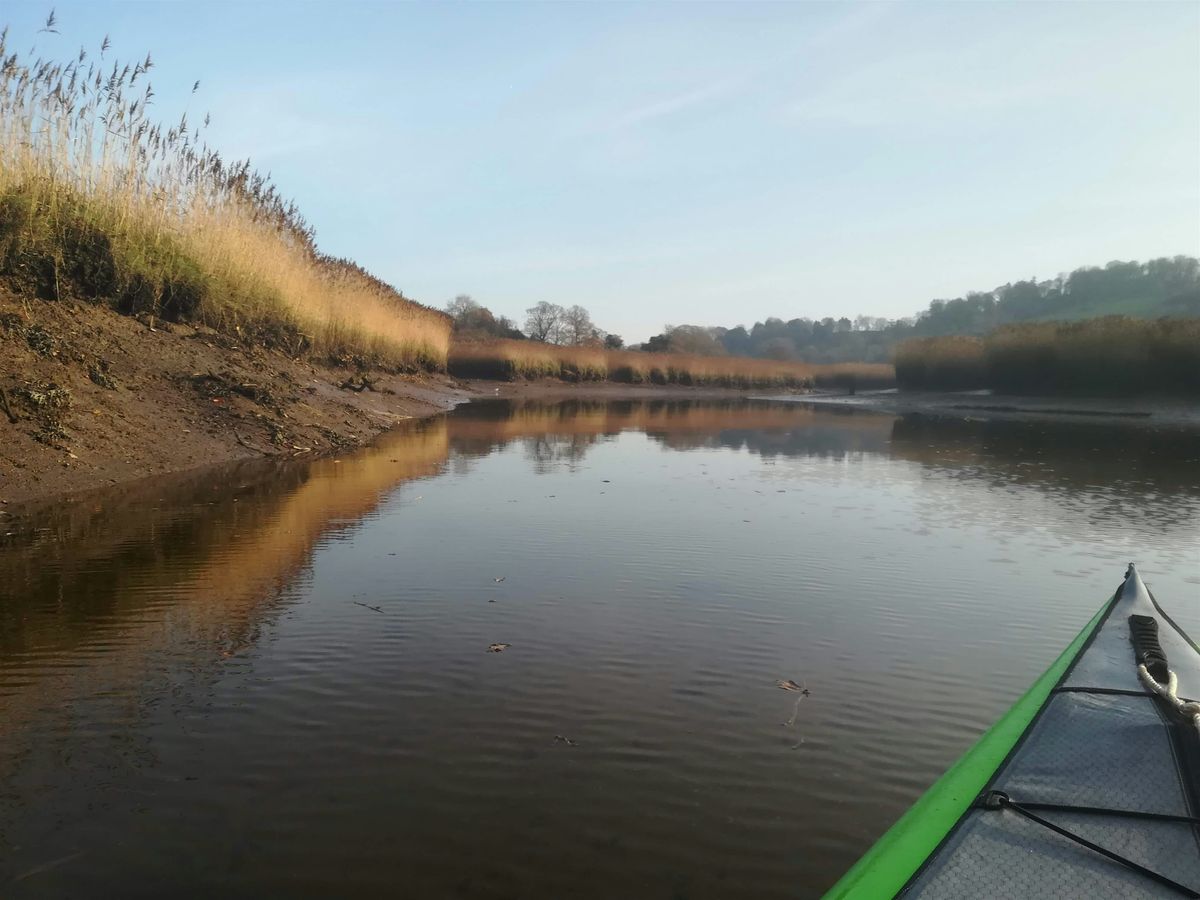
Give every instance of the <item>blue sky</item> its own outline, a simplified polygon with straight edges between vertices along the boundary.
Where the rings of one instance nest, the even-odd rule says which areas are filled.
[[[111,34],[115,53],[129,58],[153,52],[159,117],[172,122],[183,108],[213,115],[208,139],[228,156],[250,156],[305,211],[326,251],[351,257],[421,301],[438,306],[460,292],[516,319],[537,300],[588,306],[599,326],[640,341],[669,323],[748,324],[767,316],[909,315],[933,299],[1111,260],[1200,252],[1200,3],[657,4],[125,3],[56,3],[61,34],[37,36],[39,50],[68,55]],[[24,51],[50,4],[8,1],[0,11]]]

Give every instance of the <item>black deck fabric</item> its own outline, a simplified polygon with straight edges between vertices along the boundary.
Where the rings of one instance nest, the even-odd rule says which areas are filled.
[[[1166,702],[1147,693],[1137,678],[1129,616],[1153,617],[1167,662],[1183,684],[1200,686],[1200,654],[1190,640],[1158,609],[1133,567],[1106,617],[1030,727],[987,787],[1002,792],[1016,803],[1133,811],[1179,817],[1180,821],[1058,809],[1038,811],[1037,816],[1194,891],[1200,891],[1200,829],[1190,820],[1200,816],[1195,775],[1200,772],[1200,739],[1194,725],[1175,716]],[[1083,898],[1178,897],[1181,893],[1057,833],[1009,808],[972,807],[903,892],[903,897]]]

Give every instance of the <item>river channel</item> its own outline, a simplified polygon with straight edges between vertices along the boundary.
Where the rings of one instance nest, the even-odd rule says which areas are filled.
[[[782,898],[818,896],[1029,686],[1112,592],[1130,559],[1181,626],[1200,636],[1200,432],[1130,422],[996,421],[819,408],[778,401],[482,401],[393,431],[366,449],[319,460],[257,461],[19,508],[0,516],[0,897]]]

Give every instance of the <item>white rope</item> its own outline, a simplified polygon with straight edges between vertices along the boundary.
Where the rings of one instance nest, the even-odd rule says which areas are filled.
[[[1200,731],[1200,702],[1186,702],[1177,697],[1178,680],[1176,674],[1168,669],[1168,680],[1166,685],[1161,684],[1148,671],[1144,664],[1138,664],[1138,676],[1148,690],[1172,704],[1179,713],[1185,718],[1190,718],[1195,727]]]

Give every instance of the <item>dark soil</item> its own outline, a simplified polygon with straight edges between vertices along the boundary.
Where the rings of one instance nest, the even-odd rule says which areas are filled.
[[[87,302],[24,300],[0,288],[0,502],[49,497],[93,487],[240,458],[321,454],[363,443],[404,418],[434,414],[472,396],[462,383],[441,374],[415,377],[329,365],[288,355],[204,328],[121,314]]]

